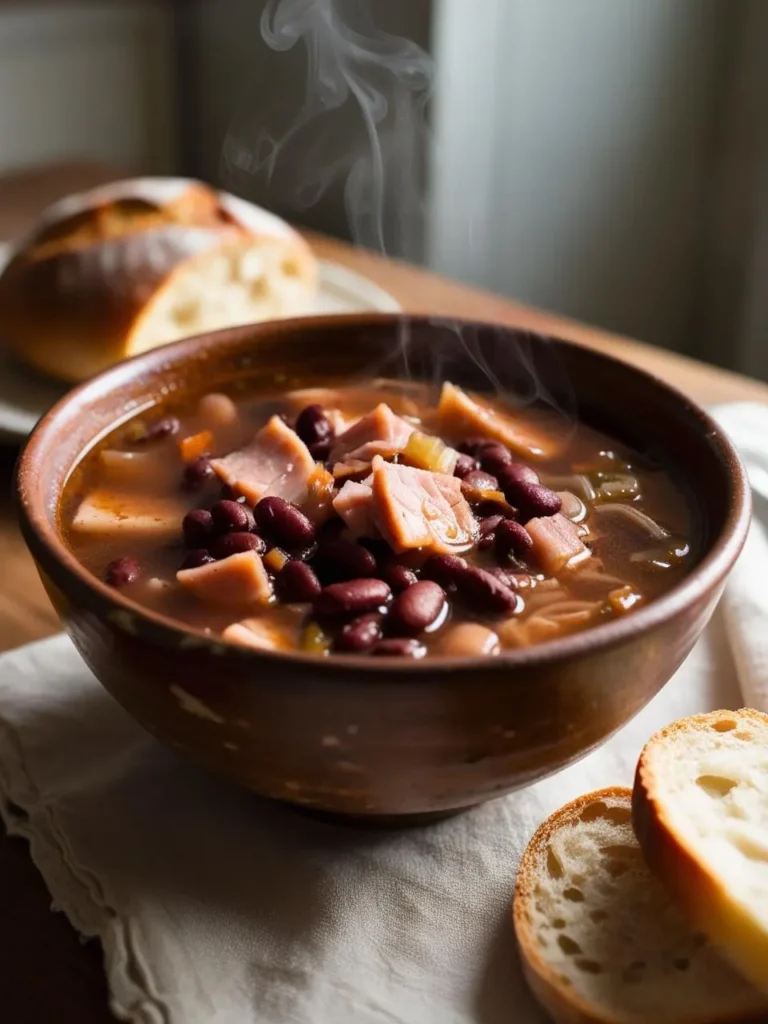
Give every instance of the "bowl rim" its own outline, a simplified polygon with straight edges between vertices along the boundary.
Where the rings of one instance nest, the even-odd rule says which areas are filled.
[[[323,658],[304,652],[269,651],[238,645],[148,609],[103,582],[80,563],[48,520],[47,510],[34,500],[35,484],[44,455],[56,441],[60,420],[77,406],[143,374],[151,378],[203,349],[218,349],[274,330],[287,337],[296,331],[389,325],[443,322],[445,317],[403,313],[366,313],[301,317],[243,325],[188,337],[122,361],[69,391],[39,420],[17,460],[14,489],[23,536],[34,557],[47,574],[45,560],[55,563],[106,606],[106,615],[117,627],[122,620],[131,621],[131,632],[143,621],[175,641],[175,646],[203,648],[277,666],[289,662],[315,669],[319,675],[328,669],[339,676],[365,674],[375,678],[383,673],[408,676],[436,675],[490,668],[510,670],[569,660],[630,641],[685,611],[696,599],[717,587],[732,567],[745,542],[751,515],[751,491],[741,458],[722,427],[692,399],[657,376],[626,361],[582,343],[501,323],[451,318],[451,323],[466,329],[518,330],[564,347],[587,351],[600,362],[619,365],[686,407],[688,412],[698,419],[725,470],[730,486],[729,506],[725,522],[698,565],[674,587],[631,614],[564,637],[518,649],[503,651],[497,656],[443,657],[418,659],[376,658],[348,654]],[[107,433],[106,429],[93,437],[89,448]]]

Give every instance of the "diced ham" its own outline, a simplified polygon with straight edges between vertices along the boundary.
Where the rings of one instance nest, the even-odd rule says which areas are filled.
[[[591,553],[581,540],[577,526],[560,512],[553,516],[531,519],[525,527],[533,543],[532,553],[542,570],[549,576],[554,576],[566,569],[572,568],[589,558]]]
[[[273,416],[247,447],[221,458],[212,460],[211,465],[222,480],[254,505],[264,496],[277,496],[291,502],[301,503],[306,499],[309,480],[315,470],[315,462],[302,440],[277,416]]]
[[[354,537],[379,537],[379,531],[372,518],[373,502],[372,477],[365,481],[359,482],[350,481],[346,482],[337,495],[333,502],[334,510],[345,522],[348,528]]]
[[[561,442],[528,424],[496,409],[486,403],[471,397],[459,388],[449,382],[444,382],[437,411],[439,430],[454,438],[464,438],[470,435],[485,437],[500,442],[517,454],[529,458],[550,458],[556,455],[561,447]]]
[[[333,475],[335,479],[342,481],[356,477],[363,477],[369,475],[370,471],[370,462],[358,460],[347,460],[343,462],[337,463],[333,466]]]
[[[137,539],[159,539],[178,536],[180,524],[186,510],[183,504],[175,499],[158,497],[150,495],[122,495],[111,491],[95,490],[82,500],[72,520],[71,529],[74,533],[108,538],[115,537]]]
[[[178,583],[202,600],[221,605],[241,606],[269,604],[272,598],[272,586],[260,556],[255,551],[247,551],[202,566],[177,572],[176,576]]]
[[[232,624],[223,631],[222,636],[225,641],[261,650],[292,651],[296,648],[296,629],[283,622],[276,622],[266,618],[251,618]]]
[[[393,549],[399,552],[418,547],[438,553],[457,554],[471,548],[477,539],[477,522],[461,490],[461,481],[455,477],[385,462],[379,455],[373,459],[373,520]]]
[[[122,451],[104,448],[98,456],[102,469],[102,480],[116,486],[127,485],[131,487],[146,485],[149,489],[153,488],[160,482],[167,480],[168,474],[167,454],[161,450],[137,451]]]
[[[375,455],[390,457],[402,451],[405,447],[414,427],[393,412],[387,404],[381,403],[335,439],[330,455],[330,463],[357,461],[370,462]]]

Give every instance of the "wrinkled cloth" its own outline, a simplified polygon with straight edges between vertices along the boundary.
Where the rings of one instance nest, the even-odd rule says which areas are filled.
[[[0,809],[11,832],[25,837],[56,904],[84,936],[97,936],[103,944],[113,1012],[121,1019],[144,1024],[510,1024],[531,1024],[548,1020],[527,991],[516,954],[509,910],[518,861],[534,829],[559,806],[583,792],[613,784],[630,785],[639,751],[653,731],[677,718],[708,710],[750,705],[766,708],[765,667],[768,663],[762,582],[768,573],[768,501],[758,501],[750,541],[714,618],[687,660],[660,694],[609,742],[574,766],[538,784],[438,824],[398,831],[365,830],[320,823],[216,780],[156,744],[100,687],[66,637],[60,636],[0,656]],[[751,461],[749,438],[768,441],[768,408],[726,407],[717,412]]]

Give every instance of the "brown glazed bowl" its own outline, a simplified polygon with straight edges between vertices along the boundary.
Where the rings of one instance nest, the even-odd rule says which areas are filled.
[[[746,536],[750,512],[749,490],[742,464],[721,430],[703,411],[661,381],[587,348],[502,327],[385,314],[296,320],[248,326],[182,341],[122,363],[70,393],[39,423],[20,460],[17,479],[22,530],[48,592],[79,652],[104,686],[138,722],[162,742],[255,792],[318,812],[381,823],[437,817],[529,784],[585,755],[636,714],[672,676],[705,626]],[[437,659],[414,662],[346,656],[320,660],[309,655],[261,652],[225,644],[142,609],[83,569],[63,543],[58,514],[64,484],[85,451],[120,421],[170,394],[176,400],[240,380],[256,388],[346,380],[368,374],[451,381],[485,391],[489,382],[521,400],[541,399],[633,445],[660,454],[688,496],[695,519],[699,557],[690,575],[670,592],[631,615],[558,640],[489,659]]]

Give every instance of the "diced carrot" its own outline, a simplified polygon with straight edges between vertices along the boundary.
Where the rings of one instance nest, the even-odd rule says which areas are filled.
[[[183,438],[179,443],[179,447],[183,462],[190,462],[202,455],[210,452],[213,442],[213,433],[209,430],[204,430],[192,435]]]
[[[321,463],[317,463],[316,467],[309,479],[307,499],[302,506],[302,510],[316,526],[321,525],[329,519],[333,513],[333,500],[336,495],[336,481],[334,477]]]
[[[275,573],[280,572],[290,559],[288,555],[278,547],[273,548],[263,556],[263,561],[269,570]]]

